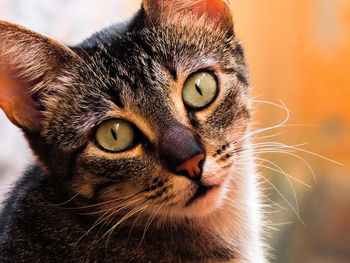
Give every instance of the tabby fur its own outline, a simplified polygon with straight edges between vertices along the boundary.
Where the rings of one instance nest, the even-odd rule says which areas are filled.
[[[210,262],[265,263],[261,237],[262,215],[258,180],[253,157],[245,153],[242,163],[241,149],[250,149],[249,133],[251,116],[249,100],[249,76],[242,48],[234,33],[231,13],[227,1],[213,0],[144,0],[141,9],[128,21],[102,30],[77,46],[67,47],[52,39],[9,22],[0,22],[0,105],[10,120],[22,129],[37,160],[16,185],[4,203],[0,219],[0,262]],[[196,185],[187,178],[169,171],[161,146],[173,132],[180,137],[191,136],[205,152],[205,159],[202,163],[202,183],[222,185],[217,198],[211,197],[186,205],[196,190]],[[119,153],[109,153],[97,147],[94,138],[96,127],[109,118],[123,118],[134,124],[138,130],[138,144],[130,150]],[[217,77],[220,90],[216,99],[209,107],[195,112],[185,107],[181,96],[184,83],[190,74],[201,70],[214,72]]]

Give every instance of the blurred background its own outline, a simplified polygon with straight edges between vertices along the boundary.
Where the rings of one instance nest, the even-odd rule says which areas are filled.
[[[279,125],[288,115],[283,105],[289,109],[290,115],[287,124],[256,135],[256,142],[267,142],[262,144],[259,167],[263,175],[266,202],[271,205],[267,217],[269,221],[266,238],[271,250],[271,262],[282,263],[350,263],[350,73],[350,0],[231,0],[237,35],[243,43],[251,72],[252,94],[255,111],[255,128],[259,129]],[[14,22],[51,36],[67,44],[75,44],[95,31],[129,17],[140,5],[138,0],[123,1],[119,0],[0,0],[0,19]],[[0,119],[0,200],[4,196],[17,176],[33,158],[19,130],[10,124],[1,111]]]

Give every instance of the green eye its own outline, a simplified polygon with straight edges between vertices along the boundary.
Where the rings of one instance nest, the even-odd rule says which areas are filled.
[[[114,119],[103,122],[98,128],[95,137],[98,144],[104,149],[108,151],[114,152],[118,152],[125,151],[133,145],[135,137],[135,133],[134,129],[131,124],[123,120],[117,119]]]
[[[213,75],[207,72],[198,72],[200,73],[193,74],[186,82],[183,89],[183,95],[182,93],[184,103],[188,106],[192,108],[201,108],[207,105],[213,101],[216,96],[218,89],[217,82]]]

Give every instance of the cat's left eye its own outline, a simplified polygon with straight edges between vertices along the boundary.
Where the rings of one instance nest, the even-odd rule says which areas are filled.
[[[204,107],[210,104],[215,98],[217,94],[218,90],[218,86],[217,81],[211,73],[207,72],[197,72],[189,77],[185,83],[182,95],[184,103],[191,108],[195,109],[199,109]]]
[[[134,145],[135,135],[135,130],[133,126],[129,123],[123,120],[119,119],[113,119],[104,122],[99,126],[96,132],[95,138],[97,143],[101,147],[105,150],[112,152],[121,152],[126,150],[130,148]]]

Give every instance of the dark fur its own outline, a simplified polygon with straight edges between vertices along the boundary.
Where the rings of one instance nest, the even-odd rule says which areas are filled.
[[[234,256],[234,252],[228,248],[218,247],[208,235],[193,230],[189,223],[172,230],[172,237],[169,239],[169,229],[157,230],[150,230],[142,241],[143,229],[134,228],[130,236],[130,227],[122,227],[112,235],[108,243],[104,242],[96,242],[96,232],[92,232],[85,236],[84,235],[94,222],[92,219],[72,212],[69,207],[60,205],[65,199],[57,196],[58,188],[52,186],[56,184],[48,179],[37,166],[31,168],[16,186],[8,200],[0,219],[0,256],[1,262],[110,262],[200,262],[210,260],[228,260]],[[201,250],[204,245],[208,250]],[[82,236],[85,237],[78,243]]]

